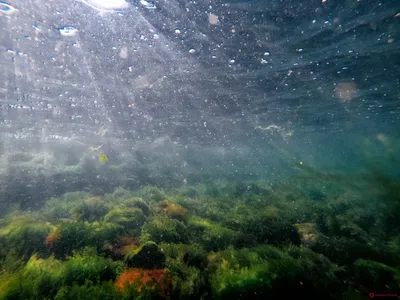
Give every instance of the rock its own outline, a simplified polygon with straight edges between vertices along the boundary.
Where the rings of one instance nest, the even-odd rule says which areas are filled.
[[[141,247],[132,253],[126,256],[125,261],[129,267],[137,268],[150,269],[157,269],[164,268],[166,259],[165,255],[162,251],[157,245],[156,243],[152,242],[147,242]]]
[[[301,242],[303,245],[309,247],[315,244],[317,235],[317,230],[315,224],[311,223],[297,223],[299,224],[295,224],[295,226],[300,236]]]

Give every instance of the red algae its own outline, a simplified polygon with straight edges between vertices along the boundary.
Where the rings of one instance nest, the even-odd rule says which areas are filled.
[[[169,293],[170,289],[171,281],[167,276],[166,269],[158,269],[148,270],[135,268],[133,269],[129,269],[127,270],[119,276],[115,283],[116,286],[123,292],[126,287],[137,282],[138,284],[138,292],[140,292],[143,286],[146,285],[153,286],[158,285],[161,289],[164,295],[165,294]]]

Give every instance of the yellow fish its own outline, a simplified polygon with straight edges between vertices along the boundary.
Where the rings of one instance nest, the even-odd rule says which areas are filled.
[[[102,163],[106,163],[108,160],[107,156],[102,152],[101,152],[99,157],[99,161]]]

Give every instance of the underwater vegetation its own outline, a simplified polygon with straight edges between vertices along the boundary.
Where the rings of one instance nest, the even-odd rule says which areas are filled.
[[[0,299],[257,299],[274,299],[306,297],[310,299],[369,299],[369,293],[399,295],[400,288],[400,176],[381,168],[382,164],[371,164],[369,171],[356,174],[324,172],[302,166],[303,175],[278,183],[257,182],[215,182],[167,190],[152,186],[145,186],[137,190],[118,188],[112,193],[97,196],[81,192],[67,193],[57,198],[47,199],[38,210],[11,209],[0,221]],[[397,161],[392,161],[391,166],[400,166]]]

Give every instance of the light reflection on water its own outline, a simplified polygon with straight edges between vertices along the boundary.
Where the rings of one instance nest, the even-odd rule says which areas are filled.
[[[0,13],[11,14],[15,12],[16,12],[17,9],[7,3],[3,2],[0,2]]]
[[[125,9],[129,7],[128,3],[124,0],[81,0],[81,2],[97,10],[104,12],[114,12],[119,11],[123,9]]]

